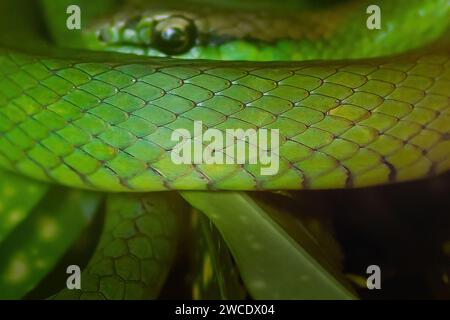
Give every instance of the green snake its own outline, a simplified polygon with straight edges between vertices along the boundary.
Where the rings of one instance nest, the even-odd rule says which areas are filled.
[[[292,1],[285,7],[273,8],[274,3],[264,2],[258,9],[251,1],[247,6],[227,5],[214,2],[188,4],[132,1],[125,7],[110,1],[92,10],[101,13],[93,18],[83,11],[83,1],[79,1],[83,18],[91,21],[79,31],[65,29],[66,5],[52,5],[48,0],[41,3],[41,17],[32,9],[17,9],[36,5],[23,1],[4,1],[2,12],[12,13],[3,19],[0,40],[0,167],[33,179],[70,187],[105,192],[149,192],[169,190],[231,190],[254,191],[349,188],[379,185],[425,178],[450,170],[450,60],[448,40],[449,8],[447,0],[427,1],[377,1],[381,11],[381,30],[371,30],[366,26],[368,1],[330,1]],[[201,121],[205,129],[279,130],[279,148],[273,151],[279,159],[279,169],[274,175],[262,175],[260,163],[229,164],[174,163],[170,155],[177,144],[170,136],[177,128],[192,131],[195,121]],[[116,238],[107,234],[121,221],[107,215],[107,223],[99,245],[85,276],[93,276],[94,265],[105,264],[104,247]],[[150,208],[162,206],[159,193],[136,195],[131,220],[155,213],[145,205],[146,201],[157,203]],[[47,21],[47,39],[41,36],[40,18]],[[121,298],[105,288],[104,298]],[[154,236],[141,229],[143,243]],[[163,231],[170,237],[176,231],[174,226]],[[153,249],[166,254],[166,244]],[[102,290],[99,286],[89,289],[95,295]],[[118,12],[105,14],[111,5]]]

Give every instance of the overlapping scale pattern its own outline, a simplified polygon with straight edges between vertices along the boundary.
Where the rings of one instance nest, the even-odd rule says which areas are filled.
[[[64,289],[52,297],[52,299],[103,299],[114,300],[155,299],[158,295],[170,270],[167,266],[170,266],[176,254],[177,236],[181,223],[180,215],[186,209],[182,200],[170,193],[151,193],[144,195],[140,194],[132,195],[110,195],[107,204],[107,216],[99,244],[93,256],[84,270],[81,277],[81,290]]]
[[[145,59],[132,63],[115,55],[112,62],[83,62],[70,58],[46,59],[0,49],[0,165],[32,177],[72,186],[112,191],[151,191],[171,189],[219,189],[252,190],[355,187],[415,179],[443,172],[450,168],[450,62],[446,48],[382,59],[329,62],[253,63],[172,61]],[[249,164],[239,165],[173,164],[170,153],[177,142],[171,140],[172,131],[181,128],[192,129],[195,120],[201,120],[205,128],[280,129],[280,164],[278,173],[270,176],[260,175],[260,165]]]

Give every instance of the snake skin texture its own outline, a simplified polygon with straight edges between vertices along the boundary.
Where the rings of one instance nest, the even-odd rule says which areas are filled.
[[[107,206],[107,214],[104,229],[99,243],[94,255],[83,272],[81,282],[84,286],[79,290],[73,290],[65,289],[51,298],[53,299],[111,299],[115,300],[130,299],[153,299],[157,298],[169,272],[171,263],[175,255],[181,221],[178,216],[180,212],[185,206],[180,197],[165,193],[152,193],[144,195],[110,195]]]
[[[449,100],[450,74],[449,49],[445,48],[395,57],[337,62],[249,63],[199,63],[144,59],[133,62],[114,58],[111,63],[62,58],[47,59],[0,48],[0,165],[31,177],[77,187],[110,191],[134,191],[226,189],[237,190],[302,189],[357,187],[416,179],[444,172],[450,168],[450,107]],[[271,128],[280,130],[280,170],[275,176],[261,176],[259,165],[174,165],[169,155],[176,142],[170,139],[173,130],[181,128],[192,129],[194,120],[202,120],[205,127],[221,129]]]

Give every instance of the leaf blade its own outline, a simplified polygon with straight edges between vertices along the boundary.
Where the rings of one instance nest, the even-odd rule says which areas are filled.
[[[303,248],[296,242],[250,197],[246,193],[230,192],[218,192],[212,193],[187,191],[181,195],[193,206],[207,215],[215,224],[222,234],[239,266],[243,280],[252,296],[256,299],[354,299],[355,297],[351,291],[334,277],[322,266]]]

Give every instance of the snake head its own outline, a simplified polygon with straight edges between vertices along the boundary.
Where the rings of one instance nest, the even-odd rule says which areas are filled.
[[[201,45],[199,29],[202,27],[198,22],[201,21],[193,11],[179,10],[171,8],[128,8],[125,10],[121,10],[116,14],[92,24],[87,30],[90,48],[137,54],[151,56],[177,56],[187,53],[195,47]]]
[[[334,33],[335,27],[343,18],[347,6],[323,10],[307,7],[295,11],[289,6],[278,6],[281,8],[271,8],[240,5],[236,8],[222,4],[208,2],[200,5],[194,1],[190,4],[158,0],[142,3],[137,0],[137,4],[128,2],[114,13],[96,23],[88,32],[92,35],[86,46],[90,49],[95,49],[150,56],[169,56],[187,59],[240,60],[296,60],[302,57],[303,52],[310,50],[309,46],[319,42],[325,44]]]
[[[161,54],[170,56],[182,54],[187,52],[196,44],[197,36],[197,28],[192,19],[181,14],[162,14],[160,15],[140,15],[129,17],[125,20],[119,20],[113,23],[107,24],[97,29],[96,33],[99,42],[107,46],[134,46],[142,48],[158,50]]]

